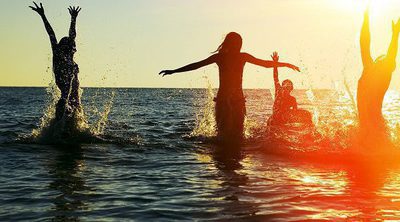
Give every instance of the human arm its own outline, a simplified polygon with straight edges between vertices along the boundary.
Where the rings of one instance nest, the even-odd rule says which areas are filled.
[[[393,31],[391,43],[388,50],[387,57],[389,59],[393,61],[395,61],[397,56],[398,50],[398,43],[400,28],[400,19],[396,22],[398,23],[394,23],[392,20],[392,31]]]
[[[279,89],[280,91],[281,86],[279,80],[278,71],[278,67],[274,66],[273,73],[274,80],[275,92],[275,96],[277,96]],[[274,52],[273,55],[271,55],[272,60],[277,63],[279,60],[279,56],[277,52]]]
[[[74,7],[70,6],[68,9],[71,16],[71,21],[69,33],[69,36],[73,41],[76,37],[76,19],[78,15],[81,10],[81,8],[79,7]]]
[[[56,36],[53,29],[52,28],[45,15],[44,10],[42,3],[41,2],[39,7],[37,4],[38,3],[33,2],[35,6],[29,6],[32,10],[37,12],[41,17],[44,23],[45,27],[46,30],[49,36],[52,47],[54,49],[57,44],[57,41]]]
[[[261,66],[266,68],[279,67],[286,67],[294,70],[300,72],[300,69],[296,66],[289,63],[273,62],[275,61],[264,60],[256,58],[250,54],[244,53],[245,61],[255,65]]]
[[[216,62],[217,60],[218,55],[216,54],[215,54],[203,60],[198,62],[192,63],[190,64],[174,70],[164,70],[159,73],[159,75],[165,76],[166,75],[172,75],[170,74],[185,72],[195,70],[200,68],[211,64]]]
[[[370,27],[369,22],[369,13],[367,9],[364,15],[364,20],[361,32],[360,39],[360,46],[361,50],[362,60],[364,67],[368,66],[368,65],[372,64],[372,60],[370,51],[371,45]]]

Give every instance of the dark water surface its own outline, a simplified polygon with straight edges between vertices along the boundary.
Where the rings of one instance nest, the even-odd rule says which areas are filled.
[[[246,90],[249,120],[248,126],[253,128],[251,137],[240,154],[222,155],[213,152],[214,145],[199,138],[189,136],[199,122],[195,114],[204,113],[204,108],[209,101],[207,90],[197,89],[83,89],[83,103],[90,123],[96,119],[96,109],[102,110],[113,90],[115,95],[104,134],[109,140],[105,142],[70,145],[41,145],[20,140],[38,127],[48,101],[45,88],[0,88],[0,221],[63,221],[67,220],[88,221],[99,221],[210,220],[291,221],[312,219],[333,221],[358,220],[400,220],[400,167],[395,164],[377,169],[372,165],[363,165],[353,169],[341,164],[306,161],[299,158],[265,154],[266,147],[260,147],[265,137],[262,133],[267,119],[271,112],[272,98],[267,90]],[[332,91],[315,91],[312,95],[305,91],[296,91],[300,106],[318,114],[320,128],[328,132],[342,124],[353,121],[351,101]],[[396,107],[386,107],[385,112],[391,121],[399,120]],[[389,99],[399,103],[399,95],[393,92]]]

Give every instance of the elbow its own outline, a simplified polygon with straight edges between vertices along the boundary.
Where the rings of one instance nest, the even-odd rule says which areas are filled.
[[[273,68],[277,67],[275,63],[273,63],[266,61],[268,62],[266,62],[263,64],[262,65],[263,67],[268,68]]]

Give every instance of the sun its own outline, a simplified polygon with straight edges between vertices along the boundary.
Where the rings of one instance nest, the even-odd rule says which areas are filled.
[[[337,9],[344,10],[355,13],[358,12],[362,12],[369,8],[371,14],[376,15],[383,14],[387,12],[390,8],[396,5],[400,5],[398,0],[330,0],[328,1],[332,2],[332,6],[336,7]]]

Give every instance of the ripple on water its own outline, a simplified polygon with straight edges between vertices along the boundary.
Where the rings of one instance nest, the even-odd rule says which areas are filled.
[[[213,151],[214,144],[190,135],[198,124],[196,114],[204,114],[209,95],[207,90],[141,89],[117,89],[107,127],[102,135],[107,142],[96,141],[78,145],[43,145],[14,141],[22,133],[30,133],[33,127],[38,125],[46,101],[44,89],[0,89],[12,98],[19,98],[18,103],[8,106],[0,96],[0,108],[6,112],[0,113],[0,148],[0,221],[21,220],[29,221],[56,220],[81,220],[85,221],[108,220],[116,221],[133,219],[144,221],[160,219],[171,220],[244,220],[257,221],[280,220],[284,221],[313,219],[320,220],[360,220],[381,219],[394,220],[400,218],[400,167],[395,164],[384,164],[378,161],[380,167],[377,171],[375,165],[356,168],[323,160],[316,162],[311,162],[299,157],[296,152],[290,159],[281,154],[267,154],[268,147],[258,148],[259,138],[263,138],[263,128],[271,110],[271,96],[267,92],[258,90],[246,91],[249,119],[260,130],[252,132],[255,138],[246,144],[241,154],[224,157]],[[315,108],[318,112],[318,128],[324,136],[336,135],[331,126],[344,125],[336,121],[352,123],[353,117],[351,104],[348,100],[339,99],[337,93],[314,91],[313,102],[302,90],[296,93],[301,106]],[[103,94],[95,89],[85,89],[83,99],[86,107],[98,105],[99,111],[106,102],[108,91]],[[385,113],[394,124],[398,118],[398,103],[386,104]],[[118,143],[118,139],[129,141],[141,140],[137,143]],[[400,96],[394,95],[388,99],[397,101]],[[212,107],[205,112],[212,113]],[[91,98],[97,102],[92,105]]]

